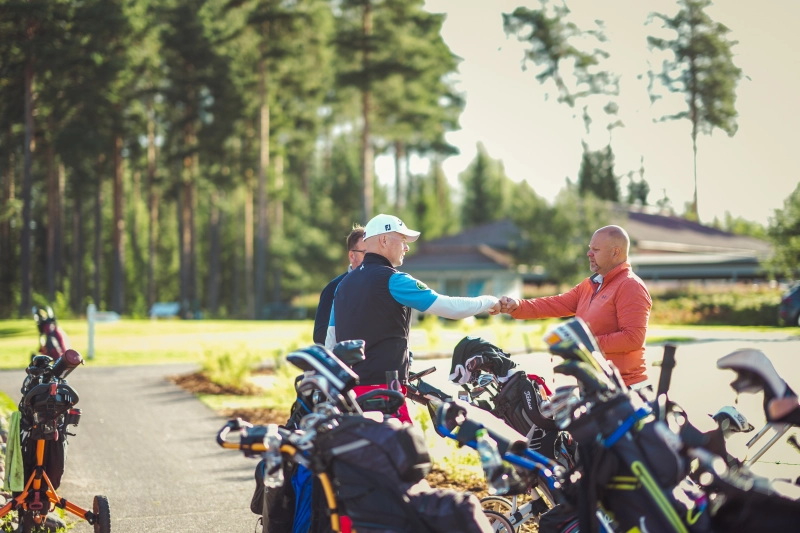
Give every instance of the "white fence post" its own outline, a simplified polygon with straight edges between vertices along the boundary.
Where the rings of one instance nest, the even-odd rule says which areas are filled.
[[[95,304],[91,303],[87,306],[88,334],[88,351],[87,358],[91,361],[94,357],[94,334],[95,316],[96,308]]]

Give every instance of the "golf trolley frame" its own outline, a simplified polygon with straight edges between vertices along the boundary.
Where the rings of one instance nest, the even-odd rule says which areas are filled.
[[[30,466],[32,471],[21,493],[6,503],[0,510],[0,518],[15,510],[19,511],[21,525],[24,532],[44,525],[47,515],[57,507],[61,508],[93,525],[95,533],[110,533],[110,511],[107,497],[98,495],[94,497],[92,510],[85,509],[59,496],[45,468],[45,453],[48,442],[60,445],[59,439],[66,438],[66,426],[71,425],[77,426],[81,415],[81,410],[72,408],[79,402],[79,395],[66,383],[65,376],[84,361],[79,353],[69,349],[56,363],[51,364],[51,357],[42,355],[37,356],[27,370],[28,377],[23,388],[24,395],[19,405],[23,418],[32,423],[28,438],[35,439],[35,450],[36,464]],[[31,378],[42,383],[31,386]]]

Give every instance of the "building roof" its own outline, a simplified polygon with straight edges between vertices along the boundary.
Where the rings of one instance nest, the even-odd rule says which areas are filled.
[[[406,258],[402,269],[406,271],[427,270],[508,270],[514,268],[514,261],[511,255],[493,248],[484,244],[471,244],[467,245],[453,244],[435,244],[431,243],[422,244],[414,255]]]
[[[625,228],[631,239],[630,261],[638,275],[648,279],[726,277],[742,278],[764,276],[760,264],[771,252],[771,244],[759,239],[734,234],[667,214],[648,212],[648,208],[633,208],[619,205],[615,222]],[[415,254],[406,258],[403,270],[515,270],[514,254],[522,245],[522,232],[509,218],[462,230],[457,234],[420,243]],[[523,278],[540,280],[547,276],[540,273],[523,273],[524,266],[519,266]]]
[[[507,251],[518,249],[522,243],[522,232],[509,218],[498,221],[492,222],[468,228],[457,234],[438,238],[426,242],[422,246],[438,247],[443,246],[483,244],[497,250]]]
[[[619,222],[627,231],[632,241],[632,253],[641,254],[657,253],[724,254],[741,254],[763,258],[771,252],[771,245],[767,242],[754,238],[735,234],[670,215],[662,215],[630,210],[625,213],[625,220]]]

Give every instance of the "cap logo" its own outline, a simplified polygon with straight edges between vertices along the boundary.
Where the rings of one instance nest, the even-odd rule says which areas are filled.
[[[391,230],[391,226],[392,225],[388,224],[386,225],[385,226],[385,231],[389,231]]]

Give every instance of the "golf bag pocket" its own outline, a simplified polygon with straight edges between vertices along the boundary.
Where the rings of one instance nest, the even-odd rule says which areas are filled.
[[[430,470],[431,464],[424,436],[420,430],[414,426],[401,424],[391,421],[379,423],[365,418],[353,416],[344,418],[338,427],[328,433],[317,443],[334,462],[343,462],[364,468],[397,483],[415,483],[425,478]]]
[[[539,451],[552,459],[554,453],[552,449],[542,449],[546,433],[558,431],[554,421],[543,416],[540,409],[541,396],[529,378],[523,370],[512,375],[502,387],[494,400],[494,407],[492,413],[518,432],[526,436],[531,449]]]
[[[675,487],[687,474],[686,462],[679,453],[681,444],[680,439],[664,422],[657,421],[645,425],[636,435],[635,442],[644,457],[651,471],[661,487]]]
[[[435,533],[479,533],[492,530],[484,514],[479,499],[470,493],[451,490],[426,488],[424,483],[420,483],[411,488],[408,492],[410,503],[418,515],[423,517],[427,526]]]

